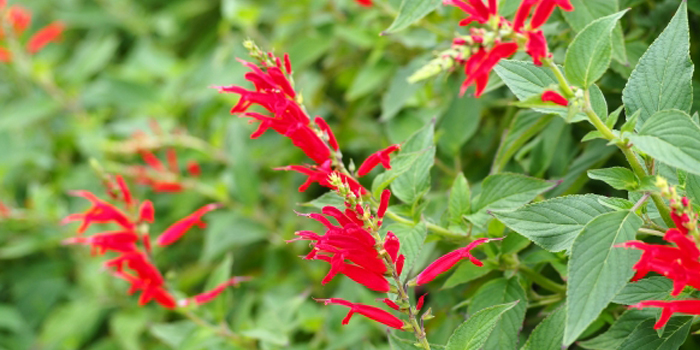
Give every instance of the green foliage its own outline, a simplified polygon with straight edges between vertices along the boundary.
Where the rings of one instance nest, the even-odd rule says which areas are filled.
[[[527,341],[520,350],[561,350],[564,333],[566,312],[564,307],[560,307],[540,322],[538,326],[533,331]]]
[[[480,348],[485,345],[490,335],[493,331],[500,320],[506,312],[516,306],[518,302],[514,302],[488,307],[481,310],[470,317],[458,327],[449,339],[446,346],[445,350],[463,350]]]
[[[437,8],[441,4],[440,0],[418,1],[420,0],[402,0],[398,13],[395,20],[382,34],[385,35],[404,29],[413,23],[419,20]]]

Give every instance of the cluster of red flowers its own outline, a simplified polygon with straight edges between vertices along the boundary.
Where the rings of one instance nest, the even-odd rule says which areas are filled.
[[[110,196],[122,204],[123,210],[115,205],[101,199],[87,191],[73,191],[72,195],[84,198],[91,202],[91,207],[84,212],[69,215],[63,220],[63,224],[76,221],[82,223],[77,231],[77,236],[66,240],[66,244],[81,244],[90,246],[93,254],[102,255],[108,252],[118,253],[117,257],[108,260],[104,265],[117,277],[127,281],[130,285],[129,295],[141,290],[139,304],[144,305],[152,300],[167,308],[174,308],[179,304],[168,290],[163,276],[152,261],[151,240],[146,223],[154,223],[155,212],[152,202],[147,200],[140,203],[134,198],[123,178],[118,175],[113,179],[107,179]],[[160,246],[167,246],[177,241],[191,228],[196,225],[204,228],[205,224],[201,219],[204,214],[218,208],[219,204],[209,204],[177,222],[165,230],[155,242]],[[192,303],[200,304],[210,301],[228,287],[245,279],[235,277],[212,290],[178,302],[181,307]],[[84,235],[85,231],[94,224],[115,224],[119,229],[103,232],[88,236]]]
[[[309,177],[298,189],[304,192],[313,182],[328,188],[336,189],[329,181],[331,175],[339,177],[358,195],[367,194],[366,189],[360,185],[358,181],[341,169],[343,167],[337,141],[332,131],[323,118],[316,117],[312,123],[304,108],[299,102],[298,96],[294,89],[291,79],[292,68],[288,55],[281,59],[270,53],[260,53],[256,55],[261,61],[261,66],[241,60],[242,64],[252,70],[244,77],[253,84],[255,89],[251,90],[237,86],[218,87],[220,92],[240,94],[240,101],[232,108],[231,113],[250,118],[260,123],[258,128],[251,136],[254,140],[269,129],[289,138],[293,144],[301,150],[317,164],[310,165],[291,165],[278,169],[296,171]],[[389,155],[400,148],[399,145],[393,145],[372,155],[359,167],[358,176],[364,176],[381,163],[385,168],[390,169]],[[250,110],[255,105],[261,107],[270,114],[264,114]]]
[[[6,9],[6,0],[0,0],[0,44],[8,34],[18,38],[23,35],[31,23],[31,12],[25,8],[17,5],[10,6]],[[64,25],[60,22],[54,22],[39,30],[30,37],[26,44],[26,49],[30,54],[34,54],[38,52],[49,43],[59,38],[64,29]],[[0,62],[10,62],[12,59],[12,54],[8,48],[0,46]],[[3,24],[6,20],[11,28],[11,32],[6,34],[3,30]]]
[[[643,251],[641,258],[634,267],[636,271],[633,281],[639,280],[651,272],[655,272],[673,280],[673,289],[670,296],[678,296],[686,286],[690,286],[696,289],[700,289],[700,252],[694,237],[697,233],[697,215],[693,212],[688,199],[684,197],[679,199],[675,196],[675,192],[672,188],[670,192],[674,194],[671,200],[671,216],[677,227],[666,230],[663,239],[674,245],[666,245],[650,244],[639,241],[629,241],[620,246],[638,249]],[[655,330],[663,327],[674,313],[680,313],[700,315],[700,300],[670,300],[666,301],[654,300],[647,300],[632,306],[637,308],[650,307],[657,307],[663,309],[661,316],[655,325]]]
[[[184,189],[184,185],[179,178],[180,170],[177,153],[174,148],[166,148],[166,157],[167,167],[153,152],[146,150],[138,151],[147,166],[132,166],[138,182],[151,187],[155,192],[180,192]],[[189,160],[186,165],[187,173],[194,178],[201,176],[201,167],[195,160]]]
[[[511,56],[523,46],[536,65],[542,65],[542,59],[551,57],[543,32],[539,29],[548,19],[557,6],[566,11],[572,11],[573,7],[568,0],[523,0],[512,23],[498,14],[498,0],[489,0],[487,5],[481,0],[443,0],[444,4],[458,7],[470,15],[459,24],[463,26],[476,22],[489,28],[490,34],[486,29],[473,27],[469,36],[464,38],[458,38],[453,41],[453,47],[466,49],[467,57],[456,57],[457,62],[464,65],[466,77],[461,89],[463,95],[469,86],[476,85],[476,97],[480,96],[486,87],[491,70],[497,65],[500,60]],[[525,22],[532,13],[529,23]]]

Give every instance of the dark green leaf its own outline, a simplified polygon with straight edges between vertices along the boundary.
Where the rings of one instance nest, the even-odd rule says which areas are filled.
[[[480,349],[486,342],[490,335],[505,312],[513,308],[518,303],[516,302],[506,304],[493,306],[481,310],[470,317],[456,329],[449,339],[445,348],[447,350],[465,350]]]
[[[626,305],[633,305],[645,300],[662,300],[668,297],[673,289],[673,283],[669,278],[658,276],[654,276],[634,282],[628,284],[614,297],[613,302]]]
[[[614,167],[610,168],[590,170],[588,172],[589,178],[602,181],[606,183],[615,189],[632,191],[636,189],[639,185],[636,177],[632,171],[626,168],[620,167]]]
[[[519,332],[523,325],[527,303],[527,296],[517,277],[508,278],[500,278],[492,280],[480,287],[474,296],[469,306],[468,312],[472,314],[491,306],[518,301],[514,307],[504,313],[493,330],[490,336],[482,348],[495,350],[502,349],[515,349],[517,346]]]
[[[560,307],[555,311],[544,319],[533,331],[524,345],[520,350],[561,350],[564,333],[566,313],[565,307]]]

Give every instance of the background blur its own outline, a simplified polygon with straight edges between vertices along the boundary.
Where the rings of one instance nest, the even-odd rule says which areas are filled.
[[[137,198],[153,200],[156,206],[155,234],[203,204],[218,201],[228,206],[206,216],[207,229],[193,229],[180,243],[156,252],[156,262],[177,289],[191,296],[212,285],[215,274],[252,275],[254,280],[228,292],[202,310],[211,322],[226,321],[233,330],[255,340],[255,349],[389,349],[383,327],[358,317],[345,327],[339,324],[348,309],[318,305],[311,298],[342,297],[371,304],[379,296],[341,277],[321,287],[328,264],[300,260],[309,248],[301,242],[286,244],[296,230],[317,227],[294,215],[293,210],[310,211],[324,190],[316,186],[304,194],[296,192],[304,177],[271,168],[305,162],[304,155],[278,134],[269,133],[257,140],[248,139],[255,127],[228,113],[236,96],[219,94],[211,86],[244,84],[244,69],[234,58],[248,58],[240,42],[249,37],[264,49],[290,55],[295,71],[295,81],[311,114],[326,118],[338,137],[346,159],[358,163],[375,150],[404,140],[427,123],[436,122],[438,153],[426,214],[429,221],[447,226],[443,215],[447,191],[459,170],[475,185],[489,173],[503,134],[519,113],[507,104],[513,97],[496,83],[484,99],[456,98],[463,75],[442,76],[413,86],[404,80],[436,51],[447,48],[463,14],[453,8],[440,8],[417,25],[387,36],[378,36],[393,22],[400,0],[376,0],[375,7],[363,8],[351,0],[140,0],[26,0],[19,3],[34,13],[29,33],[57,19],[66,24],[63,40],[26,59],[0,65],[0,201],[9,207],[9,214],[0,217],[0,349],[231,349],[225,338],[157,305],[138,307],[136,297],[126,296],[127,285],[109,275],[100,267],[105,257],[92,257],[87,247],[61,245],[61,241],[73,235],[77,225],[60,226],[59,222],[66,214],[86,210],[88,202],[67,196],[67,190],[84,189],[105,194],[88,160],[95,159],[107,172],[123,172],[127,166],[144,163],[127,150],[132,133],[142,131],[164,144],[175,144],[181,161],[198,160],[203,170],[195,188],[178,194],[156,193],[129,180]],[[588,183],[585,169],[624,163],[614,150],[596,142],[581,145],[578,141],[590,129],[585,125],[568,126],[558,119],[548,125],[545,134],[530,140],[504,159],[507,169],[550,179],[565,179],[564,184],[547,196],[588,191],[615,195],[602,183]],[[615,63],[600,84],[609,100],[610,111],[619,106],[620,92],[637,59],[668,22],[679,1],[622,0],[621,8],[634,7],[622,20],[630,66]],[[478,279],[466,284],[457,277],[430,284],[428,303],[438,317],[428,324],[431,342],[444,344],[452,329],[462,321],[466,306],[461,303],[480,285]],[[574,35],[558,11],[545,29],[556,57],[562,61],[562,44]],[[693,62],[699,63],[700,0],[690,0]],[[429,236],[418,266],[455,245]],[[591,164],[586,155],[609,152],[606,162]],[[512,13],[519,2],[507,0],[503,6]],[[696,111],[700,106],[700,85],[696,79]]]

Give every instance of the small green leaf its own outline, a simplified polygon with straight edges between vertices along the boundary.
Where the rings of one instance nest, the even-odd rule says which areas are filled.
[[[631,309],[624,312],[606,332],[592,339],[577,343],[581,346],[587,349],[600,350],[617,349],[632,333],[641,323],[649,319],[653,319],[655,314],[653,310],[649,309],[645,309],[639,310],[635,309]]]
[[[412,204],[419,200],[430,189],[430,171],[434,163],[435,154],[434,137],[434,124],[430,123],[411,137],[403,147],[400,154],[407,153],[420,152],[415,160],[406,171],[395,178],[391,184],[392,194],[405,203]]]
[[[441,0],[403,0],[399,9],[398,15],[390,26],[380,34],[385,35],[393,33],[406,28],[415,22],[419,20],[437,8],[441,4]]]
[[[677,109],[689,112],[692,104],[693,96],[692,78],[694,69],[689,54],[689,32],[686,1],[682,1],[679,9],[667,27],[643,55],[632,73],[622,94],[622,99],[627,111],[627,116],[632,116],[636,111],[641,111],[637,128],[641,128],[652,115],[659,111],[670,109]]]
[[[468,350],[479,349],[484,346],[488,338],[505,312],[513,308],[519,302],[513,302],[506,304],[493,306],[481,310],[470,317],[456,329],[449,339],[444,350]]]
[[[533,331],[524,345],[520,350],[561,350],[564,333],[566,312],[564,307],[560,307],[555,311],[544,319]]]
[[[616,124],[622,111],[624,108],[624,106],[620,106],[620,107],[610,114],[607,118],[605,122],[608,127],[612,129]]]
[[[700,204],[700,176],[693,174],[688,174],[686,179],[685,188],[687,195],[692,201],[695,204]]]
[[[653,328],[655,321],[654,319],[649,319],[639,324],[629,336],[616,350],[677,350],[685,341],[689,333],[693,318],[691,317],[672,317],[666,326],[663,333],[660,337]]]
[[[450,221],[455,224],[460,224],[463,220],[463,216],[468,214],[470,212],[471,200],[470,188],[467,180],[461,172],[455,179],[450,191],[448,209]]]
[[[600,215],[587,224],[572,244],[571,253],[568,269],[567,304],[567,317],[564,344],[568,346],[574,342],[599,315],[633,275],[632,267],[638,259],[640,255],[638,251],[615,247],[620,244],[634,239],[637,231],[643,225],[643,220],[631,211],[618,211]]]
[[[519,303],[504,313],[493,330],[490,336],[484,345],[484,349],[515,349],[517,346],[519,332],[523,325],[525,314],[527,307],[527,299],[526,292],[520,284],[518,277],[513,277],[508,279],[504,278],[495,279],[488,282],[479,288],[472,299],[468,309],[468,313],[472,314],[491,306],[517,301]]]
[[[612,55],[612,32],[616,25],[618,20],[625,14],[627,10],[625,10],[608,16],[600,18],[592,22],[579,33],[570,45],[567,51],[564,65],[567,78],[573,84],[586,89],[598,80],[605,72],[609,66]]]
[[[445,151],[450,155],[457,155],[463,145],[475,135],[478,129],[481,119],[481,100],[474,97],[463,96],[454,98],[445,112],[440,121],[438,128],[439,137],[438,144],[440,150]],[[459,128],[454,126],[459,124]]]
[[[634,282],[630,282],[614,297],[613,302],[626,305],[633,305],[645,300],[662,300],[667,298],[673,289],[673,282],[668,278],[660,276],[654,276]]]
[[[568,249],[576,237],[588,222],[594,218],[611,211],[599,202],[599,196],[593,195],[574,195],[551,199],[546,201],[531,204],[514,211],[493,213],[496,217],[511,229],[526,237],[546,250],[555,252]]]
[[[402,276],[407,276],[410,272],[418,257],[423,247],[427,233],[427,228],[425,222],[422,222],[414,226],[396,223],[391,225],[387,228],[387,231],[392,231],[398,238],[401,243],[400,250],[401,254],[405,255],[406,259],[403,271]]]
[[[626,190],[631,191],[636,189],[640,185],[636,177],[632,171],[626,168],[620,167],[613,167],[611,168],[589,170],[588,173],[589,178],[602,181],[614,188],[620,190]]]
[[[403,107],[408,99],[416,93],[421,88],[422,84],[406,84],[406,80],[417,67],[416,62],[422,62],[418,60],[415,60],[405,67],[398,69],[390,83],[387,91],[382,97],[381,109],[382,113],[379,120],[385,122],[395,117]]]
[[[659,161],[673,167],[695,174],[700,176],[700,127],[692,121],[686,113],[678,110],[659,111],[651,116],[637,134],[626,134],[626,136],[638,149]]]

